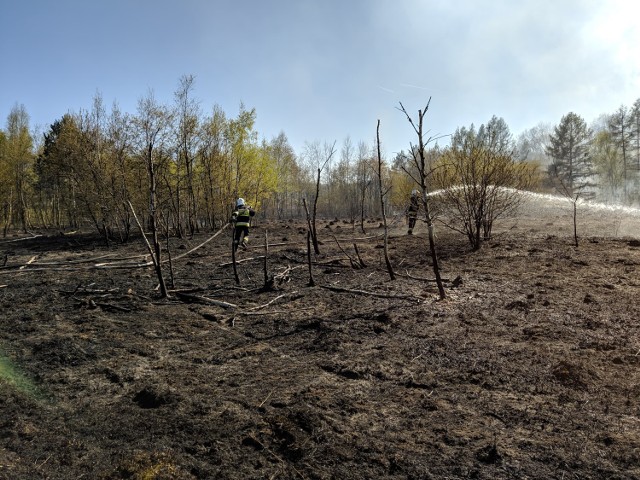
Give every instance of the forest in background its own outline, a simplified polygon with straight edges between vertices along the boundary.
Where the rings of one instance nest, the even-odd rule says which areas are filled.
[[[407,149],[391,158],[377,158],[377,146],[345,138],[339,146],[333,141],[306,143],[302,152],[294,152],[284,132],[271,139],[263,139],[255,128],[257,112],[241,104],[235,117],[215,106],[205,115],[194,95],[194,76],[181,77],[171,105],[159,104],[151,91],[139,99],[136,113],[122,112],[115,102],[109,111],[98,93],[89,109],[67,114],[55,120],[41,138],[30,131],[28,110],[18,103],[7,116],[6,127],[0,131],[0,227],[4,236],[14,229],[27,232],[35,228],[75,229],[91,226],[108,242],[127,242],[135,225],[134,211],[146,226],[151,218],[163,234],[181,236],[217,229],[226,223],[238,195],[258,209],[261,218],[279,220],[304,217],[303,198],[309,204],[317,202],[317,216],[343,219],[362,226],[365,218],[383,215],[402,215],[417,178],[417,144],[424,144],[429,191],[441,190],[439,211],[450,211],[448,226],[466,233],[479,207],[486,235],[490,234],[490,222],[515,208],[514,199],[508,196],[508,188],[554,192],[576,201],[580,198],[631,205],[640,203],[640,97],[631,107],[621,106],[614,113],[602,115],[590,125],[576,113],[567,113],[556,126],[541,124],[514,137],[504,119],[494,116],[485,124],[459,127],[447,140],[447,146],[438,145],[442,138],[417,141],[407,129]],[[485,211],[490,208],[488,232]]]

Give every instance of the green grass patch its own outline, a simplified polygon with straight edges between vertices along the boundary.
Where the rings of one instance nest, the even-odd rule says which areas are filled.
[[[41,393],[37,386],[15,366],[11,360],[0,351],[0,387],[8,386],[28,395],[38,398],[42,397]]]

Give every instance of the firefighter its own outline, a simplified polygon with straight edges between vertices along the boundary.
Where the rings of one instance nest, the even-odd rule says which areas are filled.
[[[236,251],[239,245],[246,250],[249,237],[249,230],[251,219],[255,214],[254,210],[251,206],[245,205],[245,202],[243,198],[238,198],[236,202],[236,209],[232,212],[231,221],[234,225],[233,251]]]
[[[414,189],[411,193],[410,202],[407,208],[408,227],[408,235],[413,235],[413,229],[415,226],[419,209],[419,201],[418,190]]]

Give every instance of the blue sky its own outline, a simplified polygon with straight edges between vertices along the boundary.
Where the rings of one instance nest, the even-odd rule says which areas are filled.
[[[217,103],[230,116],[236,116],[240,103],[257,111],[256,130],[267,140],[283,131],[298,154],[308,142],[337,142],[338,148],[348,135],[355,146],[360,141],[373,144],[378,118],[384,153],[389,156],[415,142],[415,134],[398,108],[400,100],[414,117],[432,97],[426,125],[431,136],[451,134],[457,127],[485,123],[494,115],[503,117],[515,135],[542,122],[555,124],[571,110],[589,121],[640,99],[640,8],[633,0],[119,0],[0,0],[0,56],[3,66],[0,76],[0,123],[3,127],[13,105],[24,104],[33,126],[43,131],[64,114],[90,108],[98,91],[109,110],[114,100],[124,112],[135,114],[138,100],[152,90],[158,101],[171,106],[182,75],[195,75],[195,95],[205,116]]]

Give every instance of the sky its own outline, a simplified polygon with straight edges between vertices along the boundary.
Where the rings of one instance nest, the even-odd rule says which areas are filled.
[[[159,103],[172,106],[183,75],[195,76],[193,95],[205,117],[218,105],[233,119],[242,105],[257,112],[256,129],[261,139],[270,140],[283,131],[297,154],[303,154],[311,144],[334,144],[339,151],[348,137],[354,146],[361,142],[374,145],[378,119],[383,153],[387,158],[417,142],[417,136],[399,107],[401,101],[415,121],[426,105],[425,134],[443,146],[456,128],[486,123],[495,115],[505,120],[514,136],[541,123],[557,125],[563,115],[573,111],[589,122],[640,99],[640,2],[634,0],[90,0],[0,0],[0,128],[5,128],[7,116],[16,105],[24,105],[33,130],[42,133],[66,113],[90,110],[98,93],[109,111],[114,101],[124,113],[136,114],[139,100],[151,93]]]

